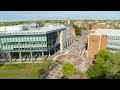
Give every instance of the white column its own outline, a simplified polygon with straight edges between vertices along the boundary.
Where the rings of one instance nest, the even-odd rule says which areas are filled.
[[[19,54],[19,59],[22,63],[21,53],[20,51]]]
[[[60,52],[63,52],[63,31],[60,31]]]
[[[33,59],[32,52],[30,52],[31,58],[31,62],[33,62]]]
[[[89,34],[88,36],[88,44],[87,55],[87,59],[88,57],[89,51],[88,53],[89,49]]]
[[[9,60],[10,64],[12,62],[11,59],[10,53],[8,53]]]
[[[42,50],[42,57],[44,57],[44,52]]]
[[[50,56],[50,49],[49,51],[49,58]]]

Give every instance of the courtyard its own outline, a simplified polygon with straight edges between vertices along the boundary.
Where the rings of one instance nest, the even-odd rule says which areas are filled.
[[[61,70],[63,64],[67,62],[68,62],[74,65],[76,69],[76,72],[84,73],[90,65],[90,62],[86,60],[85,60],[79,56],[75,55],[67,54],[62,54],[64,55],[60,55],[54,58],[54,59],[57,63],[57,66],[53,68],[50,72],[47,73],[46,79],[58,79],[63,76],[62,72],[62,68]],[[78,75],[74,75],[69,79],[80,79],[82,78]]]

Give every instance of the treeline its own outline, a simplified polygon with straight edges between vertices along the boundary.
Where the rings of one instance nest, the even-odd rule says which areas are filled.
[[[39,26],[44,26],[45,23],[58,23],[63,24],[67,21],[65,20],[38,20],[36,21],[23,21],[9,22],[0,22],[0,26],[9,26],[14,25],[27,24],[35,23],[41,25]]]
[[[44,23],[58,23],[63,24],[67,21],[63,20],[45,20]]]
[[[9,26],[14,25],[27,24],[35,23],[40,25],[44,26],[44,22],[42,21],[17,21],[15,22],[0,22],[0,26]]]
[[[18,21],[14,22],[0,22],[0,26],[5,26],[18,25],[23,24],[32,23],[34,21]]]

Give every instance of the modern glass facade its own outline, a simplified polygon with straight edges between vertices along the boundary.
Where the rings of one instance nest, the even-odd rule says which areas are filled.
[[[20,60],[23,61],[23,58],[29,58],[28,60],[34,61],[32,59],[37,56],[39,57],[43,57],[44,55],[48,55],[50,56],[54,54],[58,51],[62,52],[63,49],[68,47],[72,43],[72,39],[71,34],[69,28],[68,28],[64,26],[60,26],[58,27],[47,27],[36,30],[14,31],[8,32],[10,31],[5,32],[1,32],[0,35],[0,55],[4,54],[5,58],[6,58],[5,60],[11,61],[14,56]],[[66,47],[63,47],[64,46]]]
[[[107,38],[107,49],[111,51],[111,52],[115,52],[119,50],[120,50],[120,36],[112,36],[108,35]]]
[[[14,55],[18,57],[19,59],[20,55],[22,57],[24,57],[23,54],[29,55],[27,56],[30,57],[30,53],[32,52],[32,55],[36,55],[35,54],[40,56],[41,57],[45,55],[50,55],[48,54],[52,55],[58,51],[60,50],[60,42],[59,38],[60,34],[59,32],[61,31],[57,31],[53,32],[44,34],[34,34],[34,32],[32,36],[31,34],[29,35],[30,34],[26,35],[8,35],[0,36],[0,52],[8,55],[9,52],[11,56],[11,59]]]
[[[22,52],[37,51],[35,52],[40,51],[47,51],[47,39],[46,35],[36,35],[32,34],[34,35],[22,35],[18,36],[20,35],[8,36],[1,36],[0,39],[1,43],[0,41],[1,46],[0,44],[1,48],[1,52]]]
[[[10,36],[8,35],[4,36],[0,36],[0,47],[1,47],[0,51],[3,52],[30,52],[30,51],[34,52],[47,51],[51,49],[59,44],[60,44],[58,36],[59,35],[58,33],[60,32],[54,32],[46,34],[42,34],[36,35],[37,34],[29,35],[14,35]]]

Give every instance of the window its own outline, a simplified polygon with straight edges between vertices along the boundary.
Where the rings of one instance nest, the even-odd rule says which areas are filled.
[[[118,35],[118,39],[119,41],[119,37]]]
[[[45,43],[46,45],[46,40]]]
[[[118,40],[118,36],[116,37],[117,39],[115,40]]]
[[[41,41],[39,41],[39,44],[41,44]]]
[[[110,41],[111,40],[111,36],[109,36]]]
[[[111,35],[111,40],[113,40],[113,37]]]
[[[113,37],[111,35],[111,40],[113,40]]]
[[[35,44],[35,42],[32,43]]]

